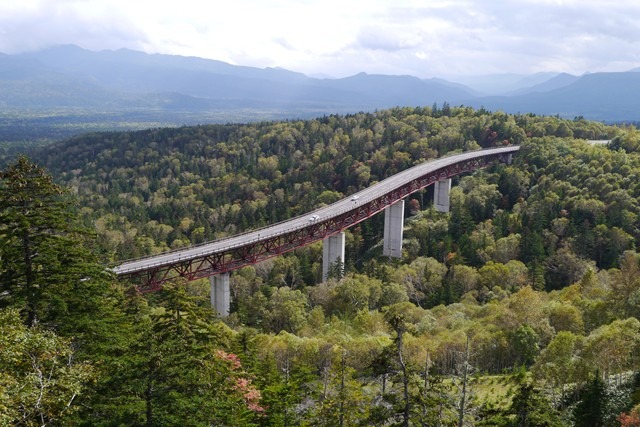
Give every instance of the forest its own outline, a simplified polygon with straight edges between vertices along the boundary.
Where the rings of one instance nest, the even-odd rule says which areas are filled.
[[[514,115],[446,104],[298,120],[157,128],[138,131],[90,133],[2,157],[0,173],[0,425],[157,426],[640,426],[640,203],[640,133],[635,127],[529,114]],[[522,146],[511,164],[497,164],[453,179],[450,213],[435,212],[430,188],[408,197],[402,259],[382,257],[382,214],[347,230],[345,266],[323,282],[321,242],[231,273],[232,307],[229,317],[217,317],[209,305],[209,280],[169,282],[161,291],[140,295],[133,283],[114,277],[109,268],[124,260],[197,244],[281,221],[331,203],[416,164],[451,153],[512,144]],[[610,140],[608,145],[588,144],[589,140]]]

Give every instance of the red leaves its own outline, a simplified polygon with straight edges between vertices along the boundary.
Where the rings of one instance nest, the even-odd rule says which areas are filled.
[[[248,409],[257,413],[265,413],[265,408],[260,405],[261,393],[256,387],[252,385],[251,380],[245,377],[239,376],[232,380],[234,383],[231,388],[240,393]],[[218,358],[228,362],[232,371],[238,371],[242,366],[239,357],[235,354],[226,352],[222,350],[216,350],[214,355]]]

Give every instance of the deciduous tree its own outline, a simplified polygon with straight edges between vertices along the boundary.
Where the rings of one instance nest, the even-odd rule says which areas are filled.
[[[90,363],[76,361],[70,340],[61,338],[53,332],[37,326],[29,328],[22,323],[17,310],[13,309],[0,310],[0,426],[36,426],[65,425],[79,408],[77,401],[79,396],[88,391],[95,374],[94,367]]]

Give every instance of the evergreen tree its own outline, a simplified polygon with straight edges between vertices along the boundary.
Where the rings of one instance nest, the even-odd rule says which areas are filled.
[[[78,414],[77,425],[96,426],[117,426],[121,425],[144,426],[146,421],[145,414],[145,402],[142,397],[145,393],[145,383],[142,379],[148,367],[149,332],[151,328],[150,309],[146,299],[138,294],[133,294],[122,301],[123,309],[121,316],[114,321],[109,322],[112,326],[110,340],[102,340],[98,345],[103,348],[95,349],[98,354],[95,358],[100,362],[100,375],[92,388],[94,392],[91,399],[84,404]]]
[[[52,177],[25,157],[21,157],[0,174],[0,308],[16,309],[20,313],[25,326],[32,328],[45,328],[55,331],[56,335],[72,341],[75,360],[93,364],[95,384],[92,390],[112,391],[115,395],[121,390],[116,388],[101,389],[120,363],[118,359],[128,348],[123,342],[126,318],[120,310],[123,295],[120,288],[113,286],[110,274],[97,261],[90,246],[90,233],[78,226],[73,210],[73,200],[65,189],[53,183]],[[81,418],[84,412],[91,411],[93,395],[85,392],[69,403],[80,406],[69,413],[80,410],[77,414]]]
[[[606,425],[605,420],[607,415],[608,395],[605,384],[598,372],[592,378],[584,387],[580,394],[579,400],[573,412],[573,416],[576,427],[602,427]]]
[[[21,311],[26,325],[30,327],[40,323],[54,328],[63,335],[79,338],[91,336],[100,313],[106,309],[104,298],[109,291],[109,275],[102,266],[98,264],[87,244],[89,234],[76,225],[72,210],[72,202],[67,191],[53,182],[52,177],[25,157],[21,157],[0,174],[0,307],[14,307]]]
[[[212,313],[194,297],[188,295],[183,286],[166,285],[160,295],[160,306],[152,311],[150,317],[150,329],[146,337],[147,351],[144,370],[138,380],[144,384],[145,426],[184,425],[202,426],[215,425],[254,425],[264,410],[260,405],[260,392],[252,385],[250,377],[245,373],[237,356],[224,350],[229,344],[229,335],[222,324],[214,321]]]
[[[527,382],[523,382],[520,386],[516,394],[513,398],[509,413],[515,415],[515,421],[512,426],[523,427],[562,427],[562,423],[560,419],[557,411],[542,394],[542,393],[531,384]]]

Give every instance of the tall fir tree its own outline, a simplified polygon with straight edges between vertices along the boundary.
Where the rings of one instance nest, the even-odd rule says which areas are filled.
[[[602,427],[606,425],[605,421],[607,414],[607,410],[609,397],[607,392],[606,385],[597,371],[592,379],[586,384],[580,394],[580,399],[573,412],[574,424],[577,427]]]
[[[188,295],[183,286],[168,284],[159,295],[159,305],[150,312],[150,326],[145,339],[147,345],[144,369],[140,371],[139,381],[143,384],[143,398],[145,402],[145,425],[149,427],[169,425],[238,425],[249,426],[256,425],[264,410],[260,403],[260,392],[252,383],[250,376],[243,369],[239,358],[235,354],[226,352],[231,339],[229,331],[219,322],[214,320],[213,313],[193,296]]]
[[[26,328],[46,329],[69,341],[74,349],[73,358],[79,362],[89,363],[95,368],[91,393],[83,393],[69,404],[78,406],[76,413],[77,418],[93,417],[100,403],[122,394],[127,385],[123,383],[117,384],[113,381],[123,363],[123,356],[129,352],[132,340],[130,316],[122,310],[124,298],[123,287],[115,286],[112,276],[95,255],[91,232],[79,226],[74,213],[74,200],[69,191],[53,182],[52,176],[23,156],[0,173],[0,309],[10,309],[18,311]]]
[[[515,420],[513,425],[519,427],[562,427],[562,423],[558,412],[545,397],[539,389],[535,388],[533,384],[524,381],[520,386],[511,403],[508,413],[515,415]]]
[[[55,329],[59,334],[79,338],[83,335],[92,335],[90,330],[106,307],[103,299],[110,291],[110,277],[105,268],[98,263],[88,244],[90,233],[77,226],[72,210],[73,200],[64,188],[54,183],[51,175],[24,157],[20,157],[16,162],[0,173],[0,307],[13,307],[19,309],[27,326],[31,327],[39,323]]]

